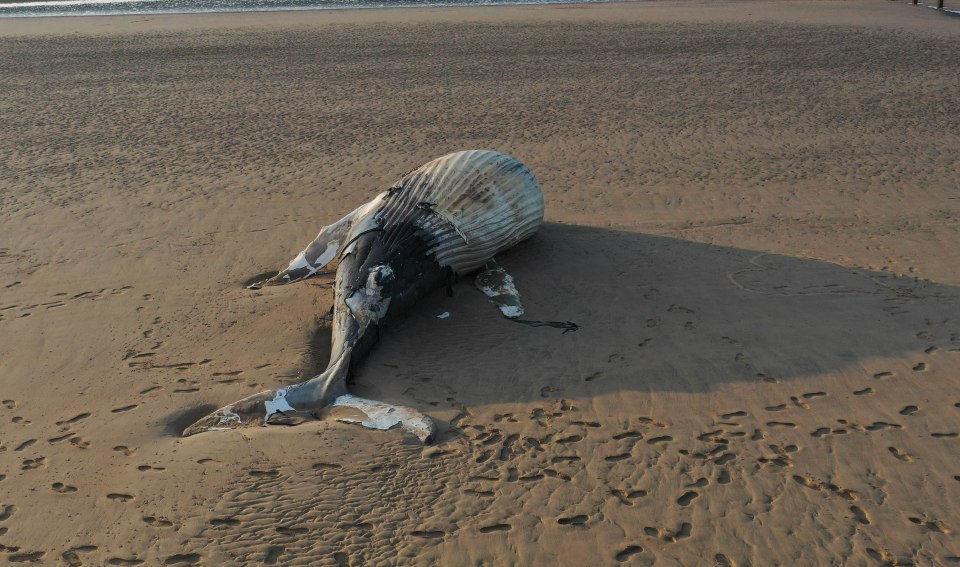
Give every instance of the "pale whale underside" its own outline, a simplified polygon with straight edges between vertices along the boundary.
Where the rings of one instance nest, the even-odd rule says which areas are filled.
[[[473,150],[453,153],[436,159],[408,173],[396,184],[333,225],[324,228],[315,240],[272,281],[282,283],[298,280],[313,274],[335,258],[347,243],[370,231],[382,231],[386,236],[388,246],[397,244],[415,228],[428,246],[427,253],[442,267],[449,267],[458,274],[470,273],[481,267],[497,253],[533,235],[542,224],[544,205],[542,193],[532,173],[515,158],[494,151]]]
[[[281,285],[306,279],[337,260],[331,358],[326,371],[306,382],[260,393],[222,408],[186,429],[183,435],[242,426],[289,422],[305,414],[317,417],[327,407],[352,407],[367,417],[344,419],[380,429],[400,426],[428,443],[436,432],[432,420],[414,409],[358,398],[345,391],[348,371],[376,341],[381,326],[424,295],[446,283],[452,274],[465,275],[487,266],[476,280],[477,287],[496,303],[506,317],[517,318],[524,312],[511,276],[491,262],[494,255],[533,235],[542,224],[544,207],[542,192],[532,173],[516,158],[490,150],[469,150],[442,156],[406,174],[394,185],[332,225],[324,227],[317,236],[283,271],[261,284]]]

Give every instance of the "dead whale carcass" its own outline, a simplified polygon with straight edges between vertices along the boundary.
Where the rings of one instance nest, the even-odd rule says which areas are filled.
[[[451,276],[473,273],[491,261],[494,255],[533,235],[542,224],[544,207],[542,192],[532,173],[517,159],[495,151],[469,150],[442,156],[405,175],[398,183],[332,225],[324,227],[316,238],[290,262],[287,268],[261,284],[278,286],[309,278],[339,257],[336,274],[331,357],[326,371],[305,382],[256,394],[226,406],[185,429],[184,437],[206,431],[285,422],[296,416],[315,414],[329,406],[349,406],[362,412],[367,419],[351,420],[379,430],[399,426],[430,443],[436,430],[432,420],[416,410],[358,398],[347,393],[346,379],[352,365],[361,360],[378,338],[378,328],[428,293],[450,281]],[[510,275],[493,264],[478,277],[477,286],[495,301],[507,317],[516,318],[524,313]]]

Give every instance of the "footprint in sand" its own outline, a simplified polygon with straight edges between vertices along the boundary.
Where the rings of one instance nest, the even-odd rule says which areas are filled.
[[[866,525],[870,525],[871,523],[870,519],[867,513],[862,509],[857,506],[851,506],[850,510],[854,514],[854,518],[859,524]]]
[[[284,552],[286,548],[279,546],[272,546],[267,549],[264,559],[264,564],[268,565],[272,565],[276,564],[278,559]]]
[[[48,443],[52,445],[71,438],[77,435],[75,432],[68,432],[68,433],[48,439]]]
[[[633,556],[644,551],[642,547],[638,545],[630,545],[620,551],[614,556],[615,560],[619,562],[623,562],[629,560]]]
[[[948,534],[951,530],[939,520],[915,517],[909,517],[908,519],[913,523],[921,526],[931,531],[944,534]]]
[[[905,452],[895,447],[891,446],[887,448],[891,454],[896,458],[901,461],[906,462],[912,462],[913,460],[912,456]]]
[[[561,525],[570,526],[583,526],[586,522],[589,516],[583,515],[574,515],[576,516],[564,517],[558,518],[557,522]]]
[[[866,427],[866,430],[871,432],[883,430],[889,428],[902,429],[901,425],[894,423],[879,421],[877,421]]]
[[[280,475],[279,471],[275,470],[251,470],[247,472],[251,476],[258,478],[275,478]]]
[[[201,556],[195,553],[190,553],[188,554],[178,554],[170,556],[164,560],[163,565],[167,566],[180,565],[196,565],[200,562]]]
[[[279,526],[275,528],[278,533],[282,535],[291,536],[302,535],[308,533],[308,529],[304,527],[288,526]]]
[[[0,522],[6,521],[12,517],[17,510],[16,505],[7,505],[3,507],[1,512],[0,510]]]
[[[112,557],[107,560],[107,565],[116,566],[132,566],[141,565],[145,563],[144,561],[139,559],[135,557],[128,558]]]
[[[819,392],[813,392],[801,394],[804,399],[810,399],[814,398],[827,396],[827,392],[817,391]]]
[[[650,537],[654,537],[666,542],[671,543],[690,537],[692,531],[692,527],[691,523],[683,522],[678,530],[674,531],[661,528],[661,529],[649,526],[644,528],[644,533]]]
[[[631,491],[617,489],[613,489],[609,493],[615,496],[622,504],[626,504],[628,506],[633,506],[633,501],[638,498],[642,498],[647,495],[647,490],[629,490]]]
[[[27,459],[22,462],[21,466],[21,470],[33,470],[41,468],[46,466],[46,461],[45,457],[41,456],[34,459]]]
[[[722,413],[721,418],[726,420],[731,419],[737,417],[745,417],[749,414],[747,412],[742,410],[732,412],[723,414]]]
[[[714,461],[715,464],[720,465],[724,465],[736,459],[736,454],[727,452],[723,454]]]
[[[694,491],[687,491],[677,499],[677,503],[681,506],[685,507],[689,505],[692,501],[699,497],[698,493]]]
[[[723,430],[714,430],[700,434],[697,438],[700,441],[706,442],[723,443],[727,443],[727,441],[718,435],[723,434]]]
[[[631,454],[628,452],[619,454],[605,457],[605,461],[610,462],[616,462],[624,460],[630,458]]]
[[[79,555],[81,553],[89,553],[97,550],[99,547],[92,545],[87,545],[85,546],[80,546],[72,548],[62,553],[61,557],[66,564],[70,567],[82,567],[84,564]]]
[[[45,552],[41,551],[33,551],[35,552],[20,553],[16,553],[8,556],[7,558],[10,563],[36,563],[41,561],[45,555]]]
[[[858,500],[858,496],[854,491],[844,488],[832,483],[825,482],[808,475],[794,475],[793,478],[798,484],[819,492],[830,492],[847,500],[852,501]]]
[[[74,424],[87,418],[91,416],[91,413],[87,412],[76,415],[69,419],[56,422],[56,425],[60,427],[67,426]]]
[[[144,516],[143,519],[146,524],[156,527],[164,528],[173,526],[173,522],[162,518],[158,518],[153,516]]]
[[[611,439],[618,440],[634,438],[642,438],[643,434],[639,432],[634,431],[627,431],[614,435]]]
[[[56,482],[51,485],[51,487],[55,492],[63,494],[70,494],[75,493],[79,490],[73,486],[67,485],[61,482]]]
[[[120,502],[124,503],[132,501],[135,498],[132,495],[123,493],[109,493],[106,497],[111,500]]]

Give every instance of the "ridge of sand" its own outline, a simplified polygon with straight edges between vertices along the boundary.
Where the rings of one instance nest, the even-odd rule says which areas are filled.
[[[960,558],[960,388],[960,150],[960,26],[925,9],[886,2],[749,3],[394,11],[0,22],[0,558],[47,565],[943,565]],[[357,395],[417,406],[442,423],[439,445],[422,449],[394,432],[372,432],[333,422],[177,438],[193,418],[259,389],[298,381],[326,362],[329,279],[250,293],[241,282],[282,265],[326,222],[337,219],[412,167],[451,150],[487,146],[517,155],[537,174],[547,198],[547,225],[533,240],[500,259],[516,278],[530,317],[576,321],[576,334],[511,325],[466,281],[449,297],[440,292],[383,337],[355,381]]]

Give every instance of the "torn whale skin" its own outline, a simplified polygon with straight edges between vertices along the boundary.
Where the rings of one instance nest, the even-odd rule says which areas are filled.
[[[440,157],[405,175],[398,183],[332,225],[324,227],[317,237],[277,275],[251,287],[290,284],[310,277],[339,258],[334,287],[331,358],[324,372],[302,383],[262,392],[221,408],[185,429],[183,436],[246,426],[291,423],[303,417],[318,417],[328,407],[351,407],[367,418],[340,418],[373,429],[401,428],[426,443],[432,443],[436,430],[433,420],[415,409],[361,398],[349,394],[345,382],[351,370],[377,341],[381,327],[392,321],[426,295],[448,283],[452,277],[466,275],[488,266],[477,278],[477,286],[511,319],[524,313],[510,275],[491,262],[494,255],[533,235],[542,223],[544,206],[541,190],[532,173],[514,157],[488,150],[471,150]]]

